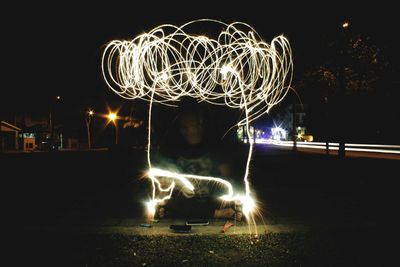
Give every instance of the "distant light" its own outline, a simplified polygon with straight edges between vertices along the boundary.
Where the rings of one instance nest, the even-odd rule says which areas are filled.
[[[57,96],[56,99],[59,100],[62,98],[59,96]]]
[[[348,28],[349,26],[349,21],[348,23],[347,21],[343,23],[342,26],[344,28]]]
[[[115,121],[117,117],[116,113],[109,113],[108,116],[109,120],[114,121]]]
[[[281,128],[282,127],[275,127],[271,128],[272,139],[277,141],[284,140],[287,138],[287,132],[286,130]]]
[[[88,113],[90,116],[94,115],[94,112],[91,110],[90,109]]]

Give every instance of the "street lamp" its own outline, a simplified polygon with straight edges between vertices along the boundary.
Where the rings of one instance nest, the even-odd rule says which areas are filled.
[[[91,139],[90,126],[92,118],[94,114],[94,111],[90,109],[87,111],[87,115],[85,116],[85,120],[87,128],[87,134],[88,144],[88,148],[91,149]]]
[[[51,100],[51,105],[49,115],[49,122],[50,140],[49,149],[54,150],[52,149],[56,149],[55,143],[54,130],[55,126],[54,117],[56,117],[55,114],[57,115],[57,109],[58,111],[57,105],[58,107],[58,102],[61,102],[61,97],[62,96],[58,95],[55,97],[56,98]],[[60,145],[61,145],[62,148],[62,142]],[[57,147],[58,149],[58,145],[57,143]]]
[[[117,114],[113,112],[110,112],[107,116],[110,121],[113,122],[113,123],[115,127],[115,144],[118,144],[118,133],[117,118]]]
[[[346,136],[343,128],[346,124],[344,121],[346,117],[344,107],[345,94],[346,86],[345,77],[346,73],[345,69],[347,65],[347,58],[345,54],[346,53],[346,49],[348,37],[347,33],[350,25],[348,21],[345,21],[342,25],[343,30],[343,34],[341,44],[341,49],[343,49],[340,54],[339,58],[341,66],[340,65],[339,84],[339,89],[338,96],[340,102],[343,106],[339,108],[340,128],[341,128],[339,136],[339,143],[338,156],[341,160],[345,158],[345,140]]]
[[[110,121],[115,122],[115,121],[117,117],[116,113],[112,113],[112,112],[108,114],[108,117]]]

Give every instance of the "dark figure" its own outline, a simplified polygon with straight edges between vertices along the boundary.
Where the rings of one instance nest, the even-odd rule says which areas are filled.
[[[182,107],[174,125],[177,131],[172,137],[167,140],[166,144],[162,145],[155,166],[184,174],[190,174],[204,176],[211,176],[225,179],[233,183],[232,176],[233,178],[232,168],[227,156],[223,154],[223,149],[218,143],[212,135],[212,129],[207,128],[207,126],[204,114],[198,105],[188,104]],[[227,192],[225,187],[215,182],[194,180],[190,180],[195,188],[194,192],[184,187],[176,187],[171,199],[166,201],[165,205],[160,205],[158,211],[158,218],[171,217],[182,217],[187,219],[226,218],[240,220],[242,219],[242,213],[239,205],[229,204],[224,205],[218,197],[223,195]]]

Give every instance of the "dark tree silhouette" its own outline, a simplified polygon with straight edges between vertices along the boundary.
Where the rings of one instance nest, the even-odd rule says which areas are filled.
[[[326,40],[325,45],[321,51],[320,61],[313,66],[309,67],[300,74],[296,87],[304,102],[310,103],[310,112],[308,116],[309,126],[318,138],[332,141],[373,142],[379,141],[379,125],[374,123],[384,116],[383,110],[387,96],[392,94],[392,87],[387,85],[391,83],[394,71],[385,55],[384,51],[376,44],[376,40],[365,34],[343,31],[331,37],[332,41]]]

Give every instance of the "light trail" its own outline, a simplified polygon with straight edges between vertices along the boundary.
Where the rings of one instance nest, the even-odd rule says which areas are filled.
[[[349,143],[345,143],[345,151],[366,152],[372,153],[395,154],[400,154],[400,145],[394,145],[372,144],[365,144]],[[296,141],[296,147],[306,148],[321,149],[326,150],[326,142],[310,142]],[[293,147],[293,141],[279,141],[264,139],[258,138],[260,139],[256,139],[256,143],[261,144],[271,144],[279,146]],[[329,143],[328,150],[339,150],[339,143]]]
[[[369,147],[386,148],[393,148],[400,149],[400,145],[390,145],[374,144],[360,144],[350,143],[345,145],[348,145],[346,146],[357,147]]]
[[[232,185],[224,179],[186,174],[180,174],[151,167],[151,136],[152,104],[159,103],[175,107],[183,97],[190,97],[199,102],[205,102],[216,105],[222,105],[243,111],[245,116],[238,121],[237,126],[245,126],[249,138],[249,124],[266,113],[286,96],[292,80],[293,66],[290,44],[283,35],[273,38],[270,44],[263,41],[255,30],[246,23],[238,22],[227,24],[216,20],[204,19],[189,22],[181,26],[166,24],[157,27],[130,40],[114,40],[106,45],[102,58],[102,73],[108,87],[121,97],[127,99],[140,99],[149,102],[147,161],[149,169],[148,176],[151,180],[153,188],[152,198],[149,202],[149,211],[154,212],[156,204],[170,198],[177,182],[188,190],[193,190],[193,184],[188,180],[205,180],[219,183],[227,188],[228,193],[220,198],[226,201],[239,200],[243,205],[244,214],[254,222],[253,212],[256,202],[252,199],[249,178],[249,170],[253,149],[253,142],[249,141],[249,149],[244,178],[245,194],[234,194]],[[220,31],[215,38],[202,35],[189,34],[190,28],[200,24],[209,24]],[[169,178],[171,182],[164,188],[159,177]],[[156,190],[169,193],[162,198],[156,198]]]

